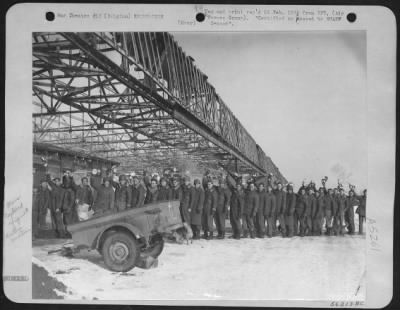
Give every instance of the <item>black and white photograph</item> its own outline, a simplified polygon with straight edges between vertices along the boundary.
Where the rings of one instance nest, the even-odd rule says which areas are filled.
[[[386,285],[391,268],[389,235],[392,230],[393,143],[394,120],[390,119],[395,78],[384,72],[394,57],[383,58],[370,46],[380,38],[371,35],[364,23],[370,11],[336,8],[274,8],[266,6],[197,6],[190,10],[191,18],[177,11],[174,20],[178,26],[165,27],[169,9],[142,6],[134,10],[76,9],[42,10],[43,24],[26,30],[18,53],[25,55],[20,64],[27,71],[12,75],[9,99],[21,91],[21,103],[8,104],[6,123],[9,146],[7,156],[5,215],[6,280],[12,292],[20,285],[30,285],[32,302],[66,303],[171,303],[198,305],[270,305],[277,301],[292,306],[315,301],[324,306],[362,307],[370,304],[380,286],[386,297],[392,287]],[[16,251],[24,254],[17,260],[26,261],[18,272],[9,256]],[[381,36],[386,55],[394,50]],[[111,19],[125,27],[110,27]],[[378,20],[388,13],[376,10]],[[375,85],[380,67],[383,78]],[[69,28],[64,25],[67,19],[75,24]],[[318,27],[304,26],[319,21]],[[24,170],[20,179],[13,177]]]
[[[366,67],[366,37],[363,31],[344,32],[272,33],[186,33],[146,32],[33,33],[33,164],[33,293],[39,297],[74,299],[252,299],[346,299],[363,300],[365,295],[365,221],[367,200]]]

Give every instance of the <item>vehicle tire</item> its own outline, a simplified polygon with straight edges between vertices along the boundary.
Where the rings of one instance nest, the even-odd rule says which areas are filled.
[[[162,236],[163,235],[158,234],[158,235],[153,236],[151,240],[152,246],[151,248],[141,252],[141,258],[151,256],[152,258],[156,258],[162,253],[164,246],[164,240]]]
[[[123,232],[116,232],[111,234],[107,234],[106,236],[101,250],[105,265],[111,270],[117,272],[125,272],[131,270],[135,266],[138,259],[140,253],[138,245],[136,241],[133,236],[127,233]]]

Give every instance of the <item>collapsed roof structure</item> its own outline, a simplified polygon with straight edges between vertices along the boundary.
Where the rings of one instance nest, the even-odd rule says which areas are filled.
[[[200,171],[221,167],[240,173],[264,175],[271,173],[280,181],[286,182],[280,171],[246,130],[209,82],[207,76],[194,64],[194,60],[183,51],[171,34],[163,32],[102,32],[80,33],[63,32],[59,33],[33,33],[33,66],[32,79],[33,101],[33,123],[34,141],[80,152],[119,162],[123,170],[160,169],[176,165],[177,161],[189,161]]]

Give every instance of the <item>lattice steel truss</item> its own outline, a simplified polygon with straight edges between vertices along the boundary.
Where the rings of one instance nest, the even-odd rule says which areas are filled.
[[[240,123],[207,80],[207,76],[196,67],[192,58],[184,53],[170,33],[140,32],[119,33],[111,32],[81,33],[33,33],[33,122],[34,140],[118,161],[127,169],[163,168],[182,158],[188,159],[201,167],[215,167],[221,164],[229,169],[247,173],[266,174],[272,172],[280,179],[285,180],[277,168]]]

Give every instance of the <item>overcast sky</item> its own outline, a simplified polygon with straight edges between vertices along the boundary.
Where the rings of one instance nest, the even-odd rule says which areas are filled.
[[[265,152],[275,163],[286,178],[298,187],[304,179],[317,181],[320,185],[320,179],[325,175],[329,176],[328,186],[336,186],[338,177],[357,185],[358,190],[367,186],[367,128],[366,93],[366,38],[364,32],[263,32],[261,33],[172,33],[178,42],[187,53],[193,57],[198,68],[208,75],[210,83],[214,85],[217,92]]]

